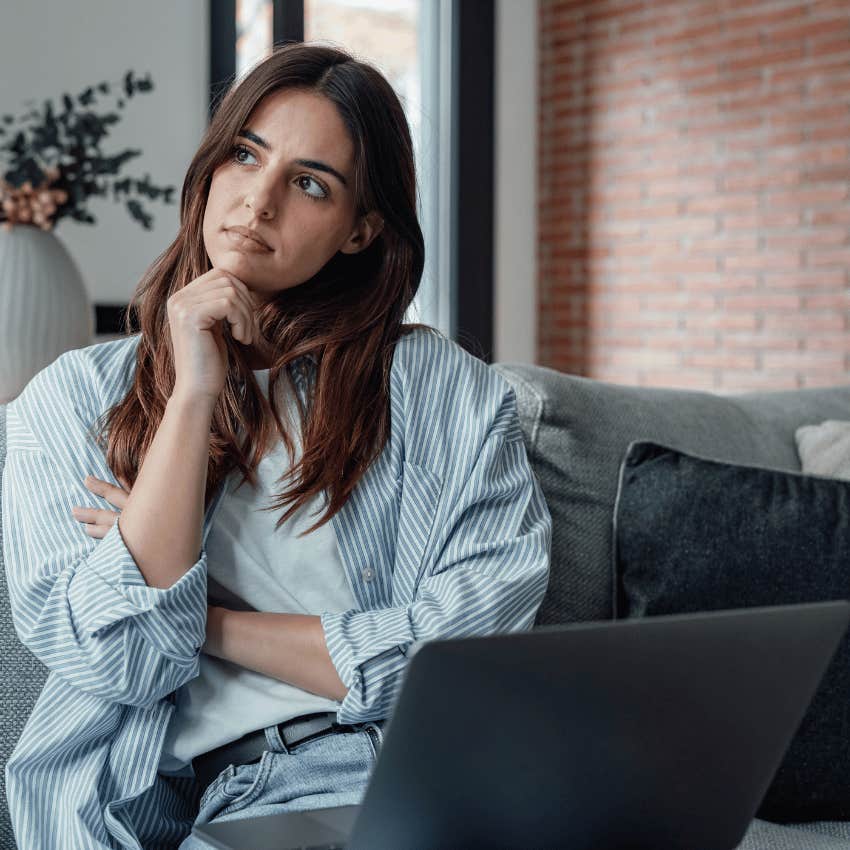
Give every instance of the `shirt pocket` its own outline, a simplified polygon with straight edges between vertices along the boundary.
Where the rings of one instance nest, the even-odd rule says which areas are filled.
[[[395,565],[396,586],[409,592],[410,599],[428,560],[428,551],[442,483],[440,477],[423,466],[404,461],[400,482],[396,484],[400,489],[400,500]]]

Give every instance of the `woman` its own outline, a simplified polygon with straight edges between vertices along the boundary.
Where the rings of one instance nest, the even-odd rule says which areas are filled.
[[[361,802],[405,670],[407,649],[414,641],[529,629],[548,581],[551,518],[525,452],[513,389],[497,373],[428,326],[401,323],[423,273],[423,240],[417,220],[413,149],[404,111],[380,72],[331,47],[293,43],[276,49],[228,92],[215,114],[183,182],[180,232],[133,295],[141,332],[119,339],[68,352],[34,377],[7,409],[8,447],[3,486],[4,552],[15,628],[21,639],[50,669],[48,680],[6,768],[7,796],[18,843],[29,850],[203,847],[189,832],[193,823]]]

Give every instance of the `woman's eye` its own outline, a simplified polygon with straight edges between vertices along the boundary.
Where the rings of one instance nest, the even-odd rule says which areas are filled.
[[[238,162],[242,163],[244,161],[238,158],[240,153],[245,153],[252,157],[253,155],[248,149],[240,145],[234,146],[233,153],[234,157]]]
[[[327,192],[321,184],[310,175],[302,175],[296,179],[299,184],[305,180],[314,184],[322,194],[316,195],[305,192],[311,199],[318,200],[323,200],[327,198]]]

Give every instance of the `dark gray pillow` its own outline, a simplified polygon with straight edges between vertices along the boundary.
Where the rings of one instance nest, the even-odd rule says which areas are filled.
[[[614,558],[615,616],[621,618],[844,599],[850,597],[850,482],[760,467],[736,465],[697,457],[650,442],[631,443],[622,463],[614,520],[615,553]],[[850,632],[843,638],[765,796],[757,816],[767,820],[790,822],[850,818]]]

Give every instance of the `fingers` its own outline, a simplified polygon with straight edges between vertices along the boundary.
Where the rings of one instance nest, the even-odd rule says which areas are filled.
[[[233,337],[247,346],[259,337],[259,329],[255,314],[260,302],[242,281],[230,273],[221,269],[213,268],[193,281],[171,296],[169,303],[174,299],[174,305],[188,316],[194,313],[203,304],[205,314],[212,319],[227,322]],[[210,327],[207,321],[203,329]]]
[[[102,509],[83,508],[73,507],[72,512],[74,516],[79,522],[83,524],[85,532],[91,536],[102,539],[117,520],[119,513]]]
[[[125,508],[129,494],[129,488],[123,490],[122,488],[92,476],[87,476],[84,480],[84,485],[92,492],[102,497],[107,501],[121,509]]]
[[[244,344],[249,345],[253,339],[255,323],[253,309],[248,306],[248,299],[230,281],[222,281],[221,283],[196,295],[185,302],[184,308],[190,314],[208,318],[203,323],[206,327],[210,326],[209,320],[213,319],[213,324],[222,320],[226,321],[232,336]]]
[[[229,282],[230,282],[234,292],[241,302],[246,313],[248,322],[247,326],[248,336],[247,341],[243,339],[246,345],[249,345],[256,341],[259,336],[259,328],[256,316],[256,310],[259,305],[259,301],[241,280],[227,272],[223,272]]]
[[[83,524],[85,532],[90,536],[101,539],[116,522],[120,512],[103,509],[73,506],[72,511],[73,517]],[[102,497],[111,503],[122,509],[126,504],[129,494],[130,488],[123,479],[119,479],[126,490],[93,476],[87,476],[84,480],[85,486],[92,492]]]

